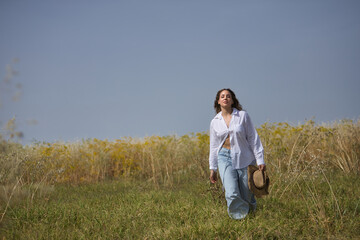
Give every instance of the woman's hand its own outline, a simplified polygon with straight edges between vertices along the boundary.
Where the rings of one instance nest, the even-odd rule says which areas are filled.
[[[262,164],[258,166],[260,171],[266,171],[266,165],[264,164]]]
[[[210,175],[210,182],[212,183],[216,183],[217,181],[217,173],[213,170],[211,170]]]

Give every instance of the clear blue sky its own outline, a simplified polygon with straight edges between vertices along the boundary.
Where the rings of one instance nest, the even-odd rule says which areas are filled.
[[[24,132],[23,143],[29,143],[34,139],[41,141],[74,141],[85,138],[116,139],[126,136],[139,137],[154,135],[183,134],[208,130],[210,121],[214,115],[213,102],[217,89],[232,88],[257,127],[266,122],[288,122],[294,124],[313,118],[317,123],[330,122],[346,118],[359,119],[360,112],[360,1],[341,0],[261,1],[177,0],[98,1],[92,0],[65,1],[33,0],[1,0],[0,5],[0,49],[1,99],[0,118],[2,125],[15,115],[18,129]],[[3,81],[7,73],[6,66],[11,64],[13,57],[21,60],[12,67],[20,73],[7,84]],[[10,97],[20,89],[22,93],[19,101],[13,102]],[[35,119],[37,124],[28,124]]]

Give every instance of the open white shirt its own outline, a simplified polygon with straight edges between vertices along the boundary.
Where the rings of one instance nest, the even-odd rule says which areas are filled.
[[[210,126],[210,145],[209,164],[211,169],[216,171],[218,166],[218,154],[228,135],[230,135],[230,145],[231,147],[230,152],[232,160],[232,165],[234,169],[240,169],[246,167],[256,160],[257,165],[265,164],[264,159],[264,150],[262,144],[255,128],[252,123],[248,113],[244,111],[240,111],[233,107],[232,117],[228,128],[222,116],[222,112],[219,112],[212,120]]]

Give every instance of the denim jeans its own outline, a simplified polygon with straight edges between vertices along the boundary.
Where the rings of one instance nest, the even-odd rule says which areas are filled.
[[[218,168],[220,176],[223,186],[225,190],[225,197],[227,202],[228,212],[229,216],[234,219],[242,219],[246,217],[250,210],[255,211],[256,207],[256,201],[254,196],[252,192],[250,191],[248,186],[247,167],[240,169],[234,169],[232,166],[232,160],[230,154],[230,149],[222,148],[218,154]]]

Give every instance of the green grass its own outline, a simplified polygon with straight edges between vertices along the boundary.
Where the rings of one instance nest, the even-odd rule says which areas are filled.
[[[0,226],[0,238],[5,239],[358,239],[360,235],[360,191],[358,187],[360,183],[359,177],[355,175],[347,175],[337,172],[328,174],[306,177],[302,176],[294,183],[290,184],[288,179],[280,176],[272,176],[272,183],[271,194],[263,199],[258,199],[258,210],[243,220],[237,221],[229,218],[226,211],[226,205],[220,184],[210,185],[206,179],[189,181],[172,187],[155,186],[150,183],[124,179],[77,186],[61,185],[55,185],[54,189],[46,193],[38,194],[32,200],[28,197],[13,205],[8,209],[4,220]],[[285,186],[289,186],[285,191]]]

